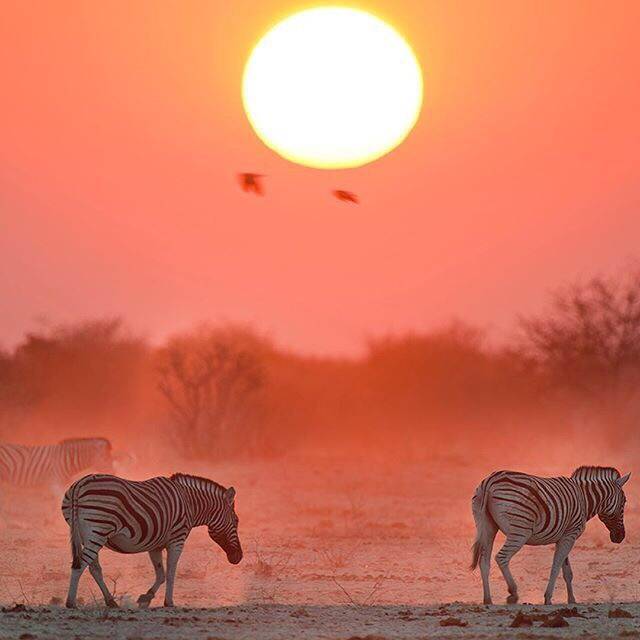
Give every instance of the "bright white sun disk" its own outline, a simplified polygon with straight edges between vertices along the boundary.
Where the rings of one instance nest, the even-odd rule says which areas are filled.
[[[280,22],[259,41],[246,64],[243,80],[243,103],[252,127],[265,144],[289,160],[312,167],[337,168],[358,166],[379,158],[401,143],[415,124],[422,104],[423,86],[420,67],[410,47],[396,31],[380,19],[363,11],[340,7],[321,7],[300,12]]]

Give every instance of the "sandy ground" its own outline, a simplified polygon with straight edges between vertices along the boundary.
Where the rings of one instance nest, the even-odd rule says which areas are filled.
[[[628,483],[627,540],[621,545],[611,545],[603,525],[594,519],[572,553],[579,616],[566,616],[567,627],[547,628],[538,615],[530,627],[509,628],[518,609],[547,613],[551,608],[540,606],[553,552],[552,547],[526,548],[511,562],[523,601],[534,605],[477,607],[481,594],[480,576],[468,570],[474,530],[469,501],[477,483],[492,468],[471,470],[450,461],[436,466],[416,463],[397,465],[367,461],[357,468],[350,462],[293,459],[189,469],[236,487],[245,557],[240,565],[232,567],[202,529],[192,532],[178,569],[175,594],[177,609],[137,611],[134,600],[153,582],[153,572],[147,555],[122,555],[104,550],[100,556],[105,575],[123,609],[104,611],[99,593],[88,572],[82,578],[80,593],[84,606],[74,613],[57,606],[66,596],[70,557],[67,528],[56,506],[38,492],[3,492],[3,524],[0,535],[0,601],[7,611],[0,612],[0,638],[54,637],[181,638],[351,638],[355,636],[402,637],[540,637],[560,634],[569,637],[640,636],[640,604],[610,604],[639,602],[640,520],[634,483]],[[496,567],[491,570],[494,602],[503,603],[507,592]],[[555,608],[564,606],[565,588],[560,578],[556,591]],[[633,618],[608,618],[609,611],[620,606]],[[458,619],[467,626],[440,626],[448,618]],[[547,476],[570,469],[538,469]],[[159,474],[183,469],[155,468]],[[149,477],[138,469],[131,478]],[[27,610],[11,611],[15,604],[26,606]],[[162,589],[154,605],[162,604]]]
[[[567,638],[640,637],[640,608],[637,604],[614,607],[607,605],[580,606],[567,617],[556,618],[568,626],[560,627],[542,626],[555,618],[548,613],[559,607],[511,607],[501,606],[487,607],[453,604],[440,607],[392,606],[338,606],[250,605],[204,609],[177,608],[171,610],[159,609],[144,611],[126,609],[105,611],[93,608],[75,612],[56,607],[38,608],[3,613],[0,617],[0,638],[82,638],[135,640],[139,638],[152,639],[228,639],[261,638],[268,640],[331,638],[346,640],[392,638]],[[533,619],[530,626],[511,628],[517,609]],[[610,611],[627,611],[633,618],[609,618]]]

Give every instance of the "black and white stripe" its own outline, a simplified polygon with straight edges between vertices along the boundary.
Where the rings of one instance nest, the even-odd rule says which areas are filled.
[[[0,444],[0,482],[22,487],[48,486],[54,491],[63,489],[77,474],[93,469],[97,471],[110,471],[112,468],[111,443],[106,438],[75,438],[64,440],[55,445],[28,446],[9,444]]]
[[[104,546],[120,553],[148,552],[156,573],[156,580],[150,589],[138,598],[140,607],[147,607],[165,580],[162,550],[167,550],[165,606],[173,606],[173,592],[176,568],[186,539],[192,528],[207,525],[210,538],[226,552],[229,562],[236,564],[242,559],[242,550],[237,530],[238,520],[234,507],[235,489],[228,489],[207,478],[176,473],[170,477],[157,477],[144,481],[130,481],[111,475],[91,475],[78,480],[68,489],[62,504],[63,514],[71,530],[73,562],[67,607],[75,607],[78,584],[83,571],[87,566],[102,592],[107,606],[117,606],[104,582],[97,554]]]
[[[584,532],[587,521],[597,515],[610,532],[611,542],[620,543],[626,535],[623,521],[625,498],[622,488],[631,474],[622,477],[615,468],[586,466],[577,469],[570,477],[542,478],[518,472],[506,471],[495,472],[482,481],[471,501],[477,532],[473,550],[472,570],[479,564],[482,576],[485,604],[491,603],[489,580],[490,557],[498,528],[506,535],[506,541],[495,558],[507,583],[509,595],[506,602],[513,603],[518,601],[517,587],[509,568],[510,559],[525,545],[557,544],[544,602],[550,604],[557,577],[561,568],[566,583],[569,603],[575,602],[572,586],[573,576],[569,560],[569,554],[577,538]]]

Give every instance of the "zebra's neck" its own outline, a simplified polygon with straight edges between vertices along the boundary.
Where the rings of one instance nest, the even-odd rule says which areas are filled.
[[[603,511],[603,508],[610,499],[613,493],[614,488],[610,480],[603,479],[574,479],[580,487],[585,497],[586,509],[586,513],[587,521]]]
[[[225,488],[210,480],[194,476],[175,474],[171,479],[182,488],[190,518],[192,528],[209,524],[222,503]]]

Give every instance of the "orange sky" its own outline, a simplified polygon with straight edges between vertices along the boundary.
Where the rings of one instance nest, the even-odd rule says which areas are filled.
[[[425,105],[419,124],[405,144],[381,161],[356,170],[329,172],[297,167],[274,155],[256,139],[241,109],[240,84],[243,64],[254,42],[278,19],[310,3],[271,0],[4,2],[0,11],[0,344],[10,345],[42,315],[54,321],[121,314],[136,328],[155,338],[203,319],[249,321],[285,345],[316,352],[357,351],[365,336],[391,330],[432,327],[456,316],[500,332],[509,331],[514,314],[537,309],[549,290],[573,278],[629,265],[640,248],[640,40],[640,2],[572,0],[556,2],[381,0],[350,3],[388,19],[411,41],[425,72]],[[260,199],[242,194],[233,175],[240,170],[268,173],[268,197]],[[337,187],[359,192],[363,204],[356,208],[332,200],[328,191]]]

